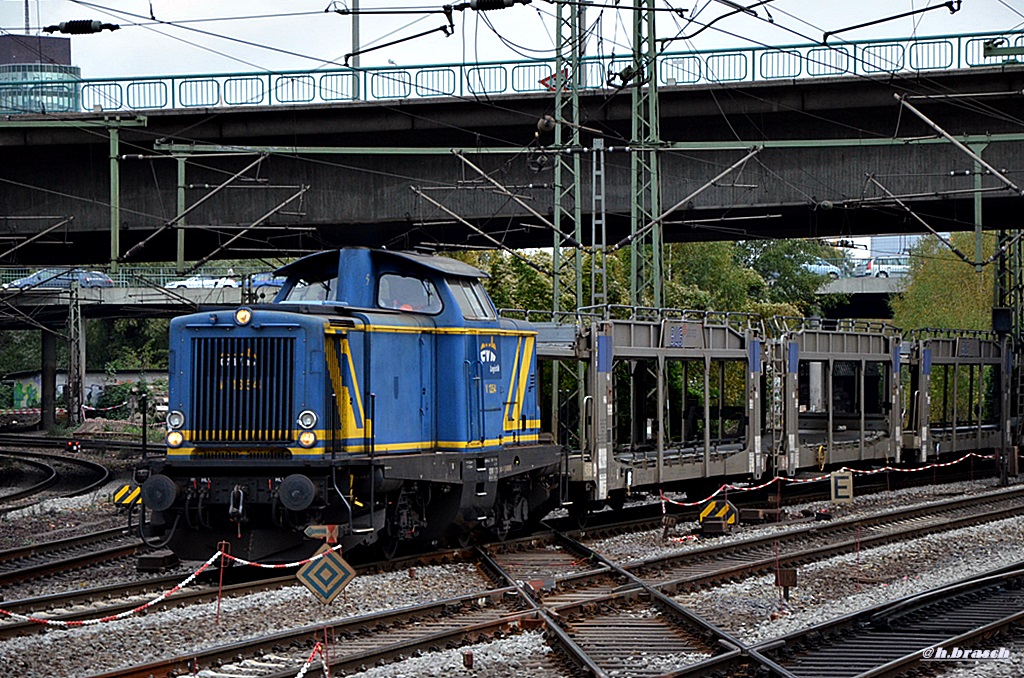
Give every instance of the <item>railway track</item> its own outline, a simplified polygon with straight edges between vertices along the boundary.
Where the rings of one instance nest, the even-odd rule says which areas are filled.
[[[749,576],[770,571],[779,566],[797,565],[894,541],[989,522],[1024,513],[1024,488],[1017,487],[968,497],[935,502],[870,517],[811,523],[779,534],[690,550],[674,556],[662,557],[630,563],[625,567],[635,574],[667,591],[690,590],[729,578]]]
[[[3,458],[11,460],[15,463],[32,467],[45,476],[42,480],[31,485],[0,496],[0,514],[6,513],[30,506],[45,498],[56,497],[62,498],[83,495],[100,487],[110,479],[111,473],[109,469],[100,463],[75,457],[20,451],[10,451],[0,454]]]
[[[861,611],[760,645],[761,650],[786,671],[783,675],[804,678],[842,678],[858,676],[899,676],[926,669],[951,668],[964,665],[956,662],[954,649],[997,649],[1008,644],[999,635],[1018,636],[1024,617],[1024,562],[1014,566]]]
[[[32,459],[25,459],[12,455],[0,455],[0,463],[7,467],[6,473],[17,474],[17,467],[23,467],[28,475],[35,481],[24,487],[0,494],[0,506],[37,494],[50,487],[57,481],[59,474],[57,470],[49,464]]]
[[[0,605],[6,611],[34,618],[64,622],[103,618],[135,609],[179,585],[185,575],[180,573],[153,577],[142,580],[73,590],[5,602]],[[252,577],[240,568],[229,568],[226,572],[226,583],[219,582],[220,573],[212,567],[199,579],[190,586],[170,593],[166,598],[147,609],[151,610],[207,602],[221,597],[230,598],[297,584],[294,572],[278,576],[264,577],[258,569]],[[358,575],[391,570],[400,570],[426,563],[460,560],[466,557],[461,551],[446,551],[419,557],[405,558],[389,562],[371,562],[355,568]],[[0,639],[44,631],[48,627],[40,623],[0,615]],[[3,565],[4,552],[0,552],[0,569]]]
[[[596,676],[623,673],[628,662],[630,675],[658,675],[686,664],[700,665],[721,655],[741,651],[748,658],[752,651],[721,627],[694,615],[667,596],[678,590],[693,590],[768,571],[783,565],[812,562],[860,548],[921,536],[932,532],[988,522],[1023,513],[1024,489],[1011,489],[978,497],[950,500],[870,518],[814,524],[772,536],[698,549],[618,566],[563,534],[554,542],[539,544],[524,552],[497,545],[494,560],[510,579],[529,582],[536,603],[558,620],[572,644],[571,652],[589,657],[578,661],[581,668]],[[649,671],[637,667],[640,659],[650,665]],[[628,649],[623,647],[622,638],[630,638]],[[772,663],[762,658],[760,664]]]
[[[140,540],[129,537],[124,528],[114,528],[83,535],[0,551],[0,592],[8,585],[56,573],[79,568],[136,554],[144,546]]]
[[[2,607],[9,612],[51,621],[69,622],[108,617],[133,610],[178,585],[182,579],[182,575],[168,575],[131,583],[110,585],[53,594],[28,599],[3,602]],[[223,597],[227,598],[295,584],[295,576],[287,575],[251,582],[231,584],[220,587],[216,582],[199,584],[170,594],[165,600],[150,608],[181,606],[206,602]],[[46,624],[8,617],[0,617],[0,639],[41,632],[48,628]]]
[[[1022,512],[1023,489],[1013,489],[899,511],[886,517],[813,524],[771,537],[700,548],[682,554],[617,565],[606,560],[585,545],[559,533],[481,549],[480,562],[492,585],[472,594],[388,612],[331,620],[318,624],[102,674],[106,678],[117,676],[166,676],[213,668],[218,676],[294,676],[326,632],[329,639],[331,671],[353,671],[426,652],[543,628],[551,644],[561,651],[537,658],[547,670],[596,675],[659,675],[681,671],[699,675],[707,667],[730,661],[732,667],[758,666],[761,672],[775,670],[778,662],[733,638],[727,631],[685,609],[669,596],[680,588],[705,586],[771,568],[757,552],[768,542],[778,542],[781,554],[792,562],[812,562],[854,548],[850,534],[860,522],[861,545],[910,538],[949,527],[977,524]]]
[[[65,438],[57,438],[44,435],[28,434],[0,433],[0,446],[5,447],[33,448],[38,449],[55,449],[62,450],[66,449],[71,439]],[[79,443],[83,449],[99,451],[118,451],[141,452],[141,442],[109,439],[73,438],[74,442]]]
[[[505,587],[385,612],[329,621],[191,653],[188,657],[178,657],[98,674],[94,678],[142,678],[177,675],[215,668],[219,677],[285,676],[292,678],[301,667],[318,641],[330,632],[332,649],[330,660],[332,671],[352,671],[447,646],[453,646],[514,632],[522,625],[529,623],[530,614],[518,609],[513,587]]]

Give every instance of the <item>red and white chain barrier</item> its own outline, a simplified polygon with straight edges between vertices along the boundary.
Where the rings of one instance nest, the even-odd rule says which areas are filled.
[[[800,479],[776,476],[770,480],[757,486],[741,486],[729,484],[724,484],[707,497],[701,500],[690,502],[679,501],[667,497],[664,493],[660,493],[664,513],[666,503],[683,507],[694,507],[702,504],[714,498],[723,492],[730,491],[739,492],[754,491],[766,488],[778,482],[788,482],[797,484],[819,482],[830,478],[830,473],[810,478]],[[900,468],[891,466],[870,470],[857,469],[846,467],[837,470],[841,472],[845,471],[863,475],[871,475],[879,473],[893,471],[907,473],[952,466],[973,457],[980,459],[994,459],[996,455],[982,455],[975,453],[969,453],[957,459],[949,462],[939,463],[938,462],[915,468]]]
[[[41,415],[42,408],[0,408],[0,415],[28,414],[29,415]],[[98,408],[87,405],[82,405],[82,409],[91,412],[103,412],[115,410],[127,406],[128,402],[126,401],[120,404],[108,407]],[[66,408],[59,407],[54,409],[58,413],[67,413]]]
[[[196,577],[201,573],[206,570],[222,556],[244,565],[270,569],[281,569],[301,566],[320,559],[330,551],[336,551],[342,549],[340,544],[335,546],[329,551],[322,552],[307,559],[286,564],[261,564],[235,557],[222,551],[218,551],[196,570],[177,585],[138,607],[113,615],[85,620],[72,621],[54,620],[24,615],[0,608],[0,615],[24,621],[45,625],[63,627],[70,627],[89,626],[114,621],[128,617],[143,611],[164,600],[170,596],[192,584]]]
[[[294,562],[285,564],[264,564],[250,561],[233,556],[229,553],[224,552],[219,554],[242,565],[268,569],[283,569],[299,567],[324,557],[328,552],[341,550],[342,544],[337,544],[330,549],[304,560]]]
[[[323,642],[317,642],[314,648],[306,661],[294,678],[304,678],[318,653],[320,656],[322,669],[325,675],[330,678],[330,669],[327,662],[325,648]]]
[[[95,412],[103,412],[115,410],[124,407],[128,405],[128,400],[120,404],[112,406],[101,408],[92,407],[88,405],[82,405],[83,409],[88,411]]]

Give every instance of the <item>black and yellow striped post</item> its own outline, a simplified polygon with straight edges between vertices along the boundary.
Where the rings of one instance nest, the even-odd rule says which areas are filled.
[[[698,519],[703,533],[726,533],[730,528],[738,522],[738,510],[730,501],[719,499],[712,499],[707,502],[701,510]]]
[[[139,500],[141,493],[141,487],[133,484],[126,484],[113,494],[113,503],[119,506],[130,506]]]

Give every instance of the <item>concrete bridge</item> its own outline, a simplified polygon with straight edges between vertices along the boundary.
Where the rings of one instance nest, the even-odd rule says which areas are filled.
[[[122,287],[78,289],[75,294],[82,319],[105,319],[129,317],[171,317],[194,311],[201,306],[218,305],[234,307],[246,303],[254,303],[261,300],[248,290],[241,288],[192,289],[168,289],[153,287]],[[5,289],[0,291],[0,330],[48,328],[63,333],[68,320],[72,297],[71,291],[66,289],[38,289]]]
[[[882,277],[873,277],[864,276],[840,278],[830,281],[819,289],[818,294],[823,295],[833,294],[844,295],[844,302],[828,309],[828,316],[834,318],[868,318],[873,319],[892,318],[892,312],[888,305],[891,298],[904,289],[907,280],[904,276]]]
[[[160,108],[144,110],[159,81],[85,83],[80,105],[92,103],[96,111],[4,116],[0,125],[0,262],[21,264],[156,261],[288,256],[345,244],[403,247],[422,245],[494,246],[480,231],[512,247],[552,245],[554,235],[541,218],[553,213],[555,153],[578,155],[584,181],[581,240],[589,242],[590,180],[598,139],[605,144],[608,243],[618,242],[630,232],[632,104],[629,87],[608,87],[603,78],[591,78],[579,96],[583,122],[580,147],[556,149],[543,117],[554,113],[555,94],[537,85],[549,64],[524,74],[505,64],[506,83],[526,82],[524,90],[488,86],[480,73],[457,75],[480,81],[443,96],[425,96],[412,86],[373,100],[282,97],[280,80],[268,81],[259,98],[234,96],[244,74],[191,79],[217,84],[218,98],[163,98]],[[750,56],[751,70],[780,62],[772,78],[706,81],[716,54],[663,56],[658,73],[661,143],[657,146],[662,206],[675,205],[755,147],[763,150],[737,170],[682,205],[664,220],[664,238],[671,241],[838,236],[925,231],[922,221],[939,231],[971,230],[979,217],[986,229],[1019,228],[1021,197],[895,99],[897,94],[998,170],[1018,171],[1024,140],[1017,121],[1024,118],[1024,64],[979,57],[984,36],[898,41],[875,45],[876,53],[901,54],[899,67],[863,67],[872,57],[866,46],[857,55],[861,70],[820,66],[834,48],[807,46]],[[390,83],[420,83],[420,72],[374,73]],[[956,57],[928,61],[920,68],[925,48],[948,49]],[[474,165],[508,189],[507,195],[481,176]],[[172,82],[172,92],[194,91]],[[686,80],[694,69],[704,77]]]

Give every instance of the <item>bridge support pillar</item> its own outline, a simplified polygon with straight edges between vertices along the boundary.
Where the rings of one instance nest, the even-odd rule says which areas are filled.
[[[40,428],[44,431],[52,429],[55,424],[56,380],[56,333],[48,329],[43,329],[41,333],[41,368],[40,391],[40,403],[41,411]]]

